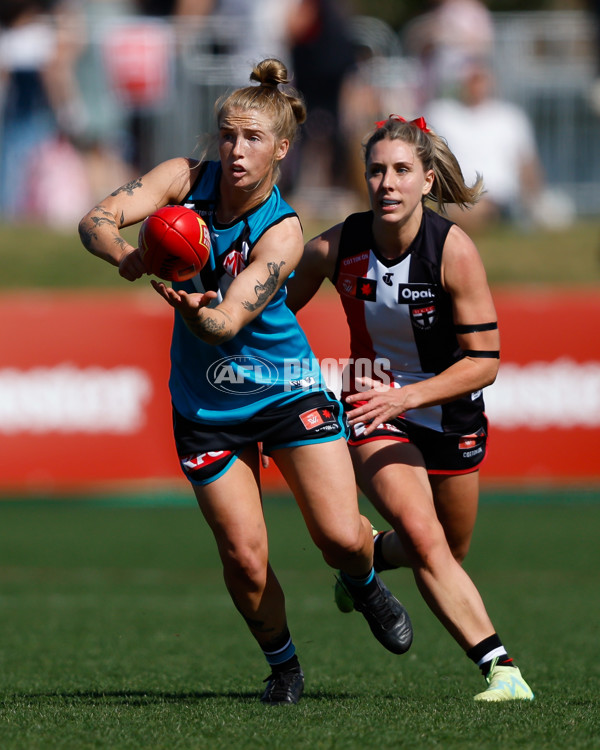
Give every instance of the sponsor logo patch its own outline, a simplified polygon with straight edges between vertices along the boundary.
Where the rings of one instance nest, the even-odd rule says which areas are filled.
[[[358,262],[363,262],[369,260],[369,253],[362,252],[357,255],[346,258],[341,263],[342,267],[346,268]]]
[[[437,319],[436,294],[436,288],[434,284],[412,282],[414,283],[398,284],[398,304],[408,304],[410,307],[410,313],[412,322],[415,327],[424,330],[432,328]]]
[[[336,419],[333,413],[327,408],[317,408],[300,414],[299,417],[306,430],[312,430],[323,426],[335,424]]]
[[[346,296],[354,297],[357,299],[367,301],[376,301],[376,297],[377,281],[373,279],[369,279],[364,277],[359,277],[348,274],[341,274],[337,283],[337,288],[340,293]]]
[[[433,303],[436,298],[435,286],[433,284],[419,283],[402,283],[398,285],[398,304],[425,304],[429,302]]]
[[[376,291],[377,283],[374,279],[358,278],[356,282],[356,298],[361,300],[370,301],[376,301]]]
[[[228,275],[234,278],[245,269],[246,265],[242,253],[236,250],[231,250],[223,260],[223,268]]]
[[[188,456],[180,458],[181,463],[184,468],[189,471],[195,471],[206,467],[221,459],[225,458],[233,454],[231,451],[210,451]]]

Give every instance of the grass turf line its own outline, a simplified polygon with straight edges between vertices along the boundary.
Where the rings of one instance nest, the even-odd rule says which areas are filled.
[[[598,702],[600,675],[594,659],[600,615],[597,589],[599,504],[523,505],[496,503],[482,505],[467,568],[482,592],[498,630],[536,692],[534,704],[476,705],[470,699],[483,685],[480,676],[424,605],[407,570],[385,573],[387,583],[409,608],[415,627],[415,643],[406,657],[391,656],[373,639],[362,617],[337,613],[332,600],[333,579],[307,535],[296,507],[289,499],[266,502],[273,563],[286,591],[290,624],[307,679],[305,696],[297,707],[267,709],[257,701],[268,669],[225,592],[212,538],[195,507],[105,508],[80,502],[56,504],[2,503],[0,574],[2,614],[0,689],[0,748],[234,748],[494,748],[596,747],[600,729]]]

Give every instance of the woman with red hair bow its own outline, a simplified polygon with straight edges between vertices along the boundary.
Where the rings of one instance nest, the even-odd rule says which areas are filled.
[[[288,304],[295,312],[310,300],[326,277],[334,284],[342,300],[350,331],[350,363],[342,378],[343,399],[347,403],[351,434],[349,442],[358,485],[394,530],[377,534],[375,563],[379,570],[411,566],[420,591],[430,608],[487,679],[488,688],[474,697],[477,701],[532,700],[533,693],[510,658],[494,628],[477,589],[461,565],[469,546],[477,511],[479,488],[479,468],[486,452],[487,428],[482,389],[494,381],[499,367],[499,334],[495,309],[482,261],[473,242],[459,227],[426,205],[427,199],[436,202],[442,213],[449,202],[465,208],[475,204],[484,189],[480,175],[473,186],[466,185],[458,164],[447,143],[418,118],[409,122],[395,114],[378,124],[364,145],[367,189],[372,210],[354,214],[308,242],[294,278],[288,284]],[[338,583],[335,601],[349,612],[353,604]]]

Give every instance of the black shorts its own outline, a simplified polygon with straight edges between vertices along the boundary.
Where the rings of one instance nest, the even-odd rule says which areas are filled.
[[[469,473],[477,470],[486,456],[488,428],[487,419],[483,415],[483,422],[465,434],[444,433],[418,426],[402,418],[395,418],[384,424],[380,425],[368,436],[361,435],[361,422],[350,427],[349,446],[356,446],[375,440],[385,439],[414,444],[422,453],[428,474],[446,474],[451,475]]]
[[[275,449],[307,444],[325,442],[342,438],[347,439],[348,429],[342,405],[333,395],[322,392],[309,394],[286,404],[265,409],[242,423],[221,425],[203,423],[189,420],[173,409],[173,425],[176,447],[181,467],[186,477],[194,484],[208,484],[224,474],[230,467],[242,450],[250,445],[263,444],[263,451],[267,456]]]

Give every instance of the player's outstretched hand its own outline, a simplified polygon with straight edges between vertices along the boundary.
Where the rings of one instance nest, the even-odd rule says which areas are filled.
[[[210,291],[203,293],[188,293],[182,290],[177,291],[161,282],[152,279],[151,284],[158,294],[166,300],[171,306],[179,311],[184,318],[194,318],[200,309],[207,306],[211,301],[217,297],[216,292]]]

